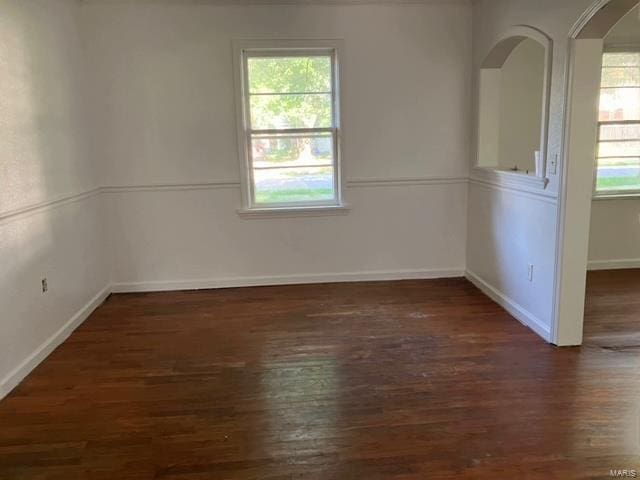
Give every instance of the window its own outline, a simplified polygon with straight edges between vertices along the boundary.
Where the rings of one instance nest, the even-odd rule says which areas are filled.
[[[608,52],[604,53],[601,86],[598,137],[596,191],[598,195],[640,193],[640,51],[635,52]]]
[[[240,131],[242,162],[244,167],[243,192],[245,210],[306,208],[340,207],[342,203],[340,165],[340,149],[337,53],[336,46],[311,44],[289,43],[281,48],[274,48],[262,42],[249,46],[239,46],[235,51],[240,58],[241,120]]]

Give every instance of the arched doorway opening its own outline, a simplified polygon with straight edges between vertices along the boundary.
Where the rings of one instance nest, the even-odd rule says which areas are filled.
[[[581,16],[570,33],[566,104],[565,109],[564,155],[559,204],[557,248],[556,253],[555,317],[552,336],[557,345],[578,345],[582,343],[586,278],[592,194],[594,178],[594,164],[598,131],[598,108],[604,39],[611,29],[638,4],[638,0],[599,0]]]

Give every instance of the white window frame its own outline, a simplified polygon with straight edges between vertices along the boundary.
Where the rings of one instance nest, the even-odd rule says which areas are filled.
[[[241,174],[242,207],[238,210],[239,214],[250,217],[263,214],[272,215],[324,214],[343,213],[347,210],[344,200],[344,186],[342,168],[342,161],[341,95],[341,89],[339,59],[342,48],[342,42],[338,40],[288,40],[279,39],[275,40],[233,40],[238,148]],[[332,60],[332,126],[327,128],[251,129],[248,81],[248,58],[264,56],[272,57],[309,56],[315,55],[330,56]],[[281,134],[285,133],[331,133],[333,138],[333,171],[335,199],[316,201],[304,201],[261,204],[255,202],[251,140],[253,134]]]
[[[592,195],[593,199],[600,200],[623,198],[636,198],[640,197],[640,188],[615,190],[611,189],[605,190],[597,190],[598,166],[600,157],[598,153],[601,141],[600,136],[601,127],[604,125],[613,125],[636,124],[640,123],[640,120],[614,121],[600,121],[598,117],[596,140],[596,150],[594,162],[593,185]],[[603,51],[603,55],[607,53],[640,53],[640,46],[636,45],[631,45],[619,44],[617,45],[607,45]],[[602,92],[602,80],[598,91]]]

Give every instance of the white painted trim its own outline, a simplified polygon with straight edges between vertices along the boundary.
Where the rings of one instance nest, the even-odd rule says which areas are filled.
[[[551,342],[551,334],[550,327],[526,309],[510,298],[476,274],[469,270],[466,270],[465,277],[486,295],[502,307],[521,323],[532,330],[547,342]]]
[[[602,39],[576,40],[573,32],[567,43],[567,57],[565,65],[565,76],[563,112],[563,125],[561,145],[562,166],[559,179],[559,195],[556,219],[556,241],[554,263],[555,272],[552,323],[553,341],[556,345],[573,346],[582,344],[583,335],[584,301],[587,264],[590,211],[592,203],[592,195],[588,195],[583,205],[581,197],[586,190],[583,184],[579,187],[574,185],[569,196],[569,173],[587,175],[580,167],[585,157],[591,158],[589,192],[591,194],[595,159],[597,128],[597,103],[589,102],[587,95],[592,95],[583,91],[576,93],[575,88],[592,89],[595,99],[599,93],[602,52]],[[588,153],[575,154],[588,145],[584,142],[592,142],[593,150]],[[582,123],[579,129],[574,126],[574,122],[585,123],[591,122],[592,131],[586,132],[586,127]],[[588,52],[589,48],[599,50],[597,57],[597,75],[595,71],[595,51]],[[582,72],[578,69],[589,68],[593,70],[594,76]],[[570,217],[572,229],[566,228]],[[581,132],[581,138],[576,139],[576,132]],[[587,180],[578,176],[576,180]],[[588,114],[583,112],[594,109]],[[587,83],[591,79],[591,86]]]
[[[236,181],[211,181],[213,182],[191,183],[161,184],[145,184],[133,185],[111,186],[106,186],[101,189],[102,193],[125,193],[132,192],[155,191],[176,191],[191,190],[214,189],[231,189],[240,188],[240,182]]]
[[[548,179],[539,176],[513,171],[496,169],[488,167],[476,167],[472,168],[472,174],[471,178],[476,180],[503,186],[508,186],[515,189],[519,189],[535,193],[544,192],[548,183]]]
[[[90,190],[69,195],[59,196],[52,199],[16,209],[0,212],[0,224],[7,222],[18,217],[24,217],[39,212],[89,198],[100,193],[102,189],[98,187]]]
[[[569,38],[572,39],[578,38],[579,35],[582,30],[598,12],[608,4],[612,0],[597,0],[588,8],[587,8],[572,27],[569,34]]]
[[[449,269],[401,270],[332,273],[243,277],[233,277],[216,279],[212,278],[206,279],[188,279],[180,280],[123,282],[112,284],[113,293],[189,290],[265,286],[324,283],[358,282],[367,281],[381,281],[417,279],[455,278],[464,276],[465,269],[463,267]]]
[[[557,202],[557,195],[553,192],[516,188],[507,183],[508,184],[501,184],[488,181],[481,179],[473,178],[468,181],[472,185],[483,187],[490,190],[503,192],[520,196],[555,205]]]
[[[78,326],[82,324],[97,307],[102,304],[109,295],[112,287],[108,285],[99,292],[70,319],[58,330],[44,342],[31,354],[22,362],[0,381],[0,400],[4,397],[14,388],[34,369],[61,344],[65,341]]]
[[[466,176],[427,176],[425,177],[358,178],[346,180],[346,186],[350,188],[373,187],[400,186],[429,185],[464,184],[470,179]],[[103,193],[120,193],[146,191],[169,191],[211,189],[241,188],[241,183],[237,181],[232,181],[223,181],[192,183],[164,184],[146,184],[132,185],[106,186],[101,189]]]
[[[624,43],[626,42],[610,43],[607,38],[604,48],[605,53],[629,53],[627,52],[633,53],[640,52],[640,46],[636,43],[630,42]]]
[[[321,216],[346,215],[350,209],[347,205],[339,205],[335,206],[312,206],[290,207],[257,208],[245,209],[237,209],[238,216],[249,219],[268,218],[283,218],[300,217]]]
[[[481,69],[490,69],[501,68],[515,48],[519,45],[522,40],[528,38],[538,43],[546,49],[551,50],[553,46],[553,41],[546,33],[534,27],[527,25],[513,25],[504,32],[494,41],[493,46],[485,57],[481,65]]]
[[[229,180],[195,183],[118,185],[98,187],[87,191],[58,197],[21,208],[0,212],[0,224],[19,218],[60,206],[89,198],[101,194],[113,194],[139,192],[156,192],[202,190],[227,189],[237,189],[241,187],[240,182]],[[375,178],[364,178],[348,180],[345,185],[350,188],[412,186],[420,186],[462,184],[468,183],[468,177],[434,176],[428,177]],[[348,206],[341,207],[348,210]]]
[[[631,269],[635,269],[640,268],[640,258],[634,258],[632,259],[623,259],[601,260],[589,260],[587,269],[590,271],[603,270]]]
[[[441,176],[443,177],[434,176],[432,177],[417,177],[391,178],[387,179],[381,178],[356,178],[347,181],[347,187],[351,188],[370,187],[412,186],[427,185],[440,185],[461,184],[465,184],[469,181],[468,177],[460,176]]]

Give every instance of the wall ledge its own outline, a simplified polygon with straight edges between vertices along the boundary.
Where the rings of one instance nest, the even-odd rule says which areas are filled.
[[[473,167],[471,178],[477,181],[481,181],[497,185],[510,187],[515,189],[519,189],[527,191],[540,192],[544,192],[548,184],[548,178],[545,178],[507,170],[498,170],[491,168],[485,168]]]
[[[475,178],[471,178],[469,181],[470,184],[480,186],[495,191],[501,191],[540,201],[551,204],[557,204],[558,198],[556,193],[544,190],[515,187],[511,185],[498,182],[494,182],[483,179]]]

